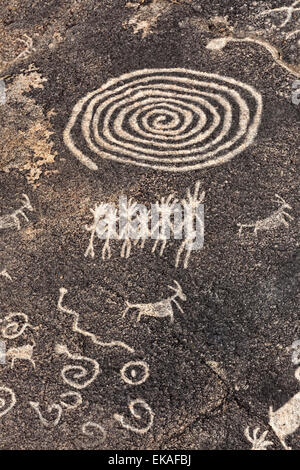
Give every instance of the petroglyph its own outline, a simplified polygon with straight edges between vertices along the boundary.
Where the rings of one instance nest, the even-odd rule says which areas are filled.
[[[155,303],[140,303],[134,304],[127,301],[126,302],[127,307],[123,314],[123,318],[130,309],[137,309],[138,311],[137,322],[139,322],[142,316],[142,315],[155,317],[157,318],[170,317],[170,323],[174,323],[174,315],[172,303],[174,303],[180,311],[182,313],[184,313],[180,305],[177,300],[177,297],[183,301],[187,300],[186,299],[186,295],[184,294],[180,285],[177,281],[174,280],[175,286],[167,286],[176,293],[163,300]]]
[[[122,380],[126,383],[130,385],[139,385],[145,382],[149,377],[149,367],[147,363],[143,361],[130,361],[123,366],[120,372]]]
[[[276,8],[266,10],[260,13],[259,15],[269,15],[275,13],[286,13],[285,18],[281,24],[280,23],[280,28],[282,28],[286,26],[292,19],[294,12],[296,12],[300,11],[300,0],[296,0],[289,6],[284,6]]]
[[[284,224],[285,227],[289,227],[289,223],[286,219],[294,220],[294,219],[290,214],[285,211],[285,209],[292,210],[291,206],[285,202],[283,198],[276,194],[276,200],[272,201],[280,205],[280,207],[269,216],[263,219],[258,219],[255,223],[245,224],[236,224],[240,227],[239,230],[239,236],[241,236],[243,228],[250,227],[254,227],[254,233],[257,237],[258,230],[269,230],[277,228]]]
[[[257,134],[262,112],[262,97],[253,87],[230,78],[214,74],[178,68],[169,69],[147,69],[134,71],[110,80],[98,89],[89,93],[76,104],[64,132],[64,142],[77,159],[91,170],[98,170],[98,165],[89,156],[92,152],[98,157],[128,164],[165,171],[180,172],[200,169],[225,163],[242,152],[252,144]],[[77,139],[79,128],[83,133],[84,143]]]
[[[67,409],[74,409],[80,406],[83,402],[82,395],[78,392],[73,391],[69,391],[60,395],[60,404]],[[67,402],[64,400],[68,400],[71,399],[71,402]]]
[[[85,388],[91,384],[96,378],[100,372],[99,364],[96,360],[76,354],[71,354],[65,345],[57,344],[55,347],[55,352],[60,355],[66,355],[70,359],[76,361],[80,361],[85,362],[92,365],[92,375],[88,378],[87,378],[89,371],[81,365],[70,365],[64,366],[61,372],[61,375],[63,379],[70,387],[75,388],[80,390]],[[73,374],[73,378],[66,375],[71,372]]]
[[[296,432],[300,426],[300,392],[295,395],[286,403],[280,408],[274,412],[272,406],[270,406],[269,411],[269,423],[275,433],[280,441],[285,450],[292,450],[292,448],[288,446],[285,441],[288,436]],[[298,381],[300,381],[300,367],[295,371],[295,376]]]
[[[260,428],[259,427],[255,428],[253,432],[253,436],[254,437],[250,436],[249,427],[247,427],[244,432],[245,436],[252,445],[252,449],[250,450],[268,450],[268,447],[274,445],[272,441],[265,440],[268,433],[268,431],[263,432],[259,437],[258,434],[260,430]]]
[[[229,36],[231,37],[226,37],[216,38],[212,40],[207,44],[206,48],[212,51],[218,51],[223,49],[227,45],[231,42],[238,43],[252,43],[257,44],[264,47],[272,56],[274,60],[279,66],[283,68],[296,77],[300,77],[300,72],[297,67],[282,60],[280,52],[272,45],[270,43],[259,38],[247,37],[239,38]]]
[[[4,338],[9,339],[14,339],[22,335],[27,328],[35,330],[39,327],[33,327],[29,322],[28,316],[26,314],[17,312],[19,313],[10,313],[2,320],[0,320],[0,323],[6,323],[6,325],[1,328],[1,334]]]
[[[142,414],[135,408],[141,408],[149,415],[149,421],[146,427],[139,428],[130,424],[126,423],[126,419],[124,415],[114,414],[114,418],[126,429],[134,432],[138,434],[144,434],[148,432],[152,426],[154,421],[154,414],[150,406],[142,399],[137,399],[130,401],[129,405],[129,409],[132,415],[135,419],[139,420],[143,419]]]
[[[11,359],[11,370],[14,366],[14,364],[16,360],[26,360],[30,362],[34,368],[36,367],[35,362],[32,358],[33,354],[33,350],[35,346],[35,343],[32,339],[32,344],[28,344],[18,347],[13,348],[9,348],[6,352],[6,357],[7,359]]]
[[[21,228],[21,224],[19,218],[21,216],[28,222],[30,221],[29,220],[25,212],[24,213],[25,210],[29,211],[33,211],[34,210],[27,195],[23,193],[23,202],[21,206],[17,209],[11,213],[7,215],[0,216],[0,230],[7,229],[15,229],[20,230]]]
[[[187,268],[192,250],[198,250],[203,247],[204,237],[204,207],[203,203],[205,192],[199,193],[201,182],[196,182],[193,197],[188,187],[186,198],[179,203],[179,199],[172,192],[168,197],[162,196],[149,210],[143,205],[138,203],[131,198],[127,201],[126,196],[120,196],[118,210],[111,204],[104,203],[96,204],[94,209],[90,209],[94,217],[93,223],[89,226],[85,226],[86,230],[91,233],[85,256],[95,257],[94,243],[96,234],[100,240],[105,240],[102,250],[102,260],[109,259],[112,254],[110,244],[111,240],[123,241],[120,253],[120,257],[127,258],[132,254],[132,248],[140,243],[139,249],[144,249],[145,243],[148,239],[154,240],[151,253],[155,253],[160,243],[159,256],[162,256],[168,243],[171,239],[182,240],[176,255],[175,266],[179,267],[181,255],[185,251],[183,266]]]
[[[62,407],[58,404],[54,404],[47,406],[47,411],[50,415],[53,411],[57,411],[57,415],[55,419],[53,420],[48,420],[45,418],[43,416],[40,409],[40,403],[38,402],[29,401],[30,406],[32,407],[37,414],[42,424],[47,427],[54,427],[58,425],[60,421],[62,414]]]
[[[101,438],[100,440],[103,442],[106,438],[107,434],[105,430],[102,426],[97,423],[89,421],[82,425],[82,433],[88,436],[92,437],[96,438],[95,437],[99,436],[99,432],[100,432]],[[90,427],[90,431],[89,429]]]
[[[64,288],[60,288],[60,294],[57,307],[60,311],[71,315],[75,318],[73,324],[72,329],[73,331],[88,337],[92,340],[94,344],[105,347],[120,347],[125,349],[132,353],[135,351],[125,343],[120,341],[101,342],[97,337],[97,336],[92,333],[86,331],[79,328],[78,324],[79,320],[79,314],[72,310],[62,306],[62,304],[64,297],[68,291]]]
[[[13,390],[9,388],[4,386],[0,386],[0,418],[5,415],[15,406],[16,402],[16,398],[15,394]],[[2,395],[3,396],[5,397],[3,399]]]
[[[181,200],[185,210],[185,219],[182,225],[182,228],[186,227],[190,227],[190,229],[186,231],[186,235],[179,248],[176,257],[175,266],[178,267],[180,263],[180,259],[183,252],[185,249],[184,265],[185,270],[188,266],[191,252],[196,249],[196,244],[200,242],[198,249],[202,247],[204,238],[204,226],[203,213],[200,214],[198,210],[205,197],[205,192],[203,191],[199,198],[200,182],[197,182],[195,187],[194,196],[191,195],[190,189],[187,190],[187,199]],[[189,220],[186,220],[187,216]]]

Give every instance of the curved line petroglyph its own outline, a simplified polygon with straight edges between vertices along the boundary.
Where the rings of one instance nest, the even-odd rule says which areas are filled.
[[[218,50],[222,50],[228,43],[232,42],[243,43],[243,42],[248,43],[252,43],[260,45],[264,47],[272,56],[275,62],[280,66],[296,77],[300,77],[300,72],[291,64],[289,64],[282,60],[279,52],[276,48],[266,41],[258,38],[246,37],[242,38],[230,37],[219,37],[221,38],[216,38],[210,41],[206,46],[207,49],[214,51]]]
[[[288,24],[292,19],[293,13],[299,11],[300,11],[300,0],[296,0],[289,6],[284,6],[276,8],[266,10],[258,14],[258,16],[262,16],[269,15],[273,13],[279,13],[284,12],[286,13],[286,17],[280,25],[280,28],[282,28]]]
[[[60,288],[60,294],[57,307],[62,312],[67,313],[75,317],[72,327],[72,330],[79,333],[83,335],[91,338],[94,344],[105,347],[120,347],[125,349],[132,353],[135,351],[133,349],[125,343],[120,341],[103,342],[98,339],[94,334],[81,329],[78,327],[79,315],[78,313],[72,310],[62,306],[62,302],[65,295],[68,291],[64,288]]]
[[[140,434],[144,434],[148,432],[152,426],[153,424],[154,418],[154,414],[150,406],[142,399],[137,398],[139,399],[132,400],[129,404],[129,409],[133,417],[139,420],[142,419],[140,413],[135,410],[136,405],[138,405],[144,409],[149,415],[149,421],[148,425],[143,428],[138,428],[129,424],[126,424],[125,420],[124,415],[114,414],[114,417],[125,429],[130,430],[136,433]]]
[[[124,382],[130,385],[139,385],[145,382],[149,377],[149,367],[147,363],[143,361],[130,361],[124,365],[120,371],[121,377]],[[140,369],[138,368],[143,369],[143,375],[139,378],[137,378],[137,371],[135,370]],[[127,373],[131,368],[130,375],[129,377]]]
[[[88,428],[94,428],[98,430],[102,433],[102,437],[101,441],[103,442],[106,438],[107,434],[105,430],[102,426],[97,423],[89,421],[82,425],[82,433],[86,435],[91,437],[95,437],[95,435],[92,431],[88,431],[87,427]]]
[[[58,425],[60,421],[62,414],[62,407],[58,404],[53,404],[48,406],[47,409],[48,413],[52,413],[52,411],[56,410],[57,412],[57,416],[54,421],[49,421],[44,418],[40,410],[40,403],[38,402],[29,401],[30,406],[32,407],[37,414],[42,424],[47,427],[54,427]]]
[[[64,132],[64,142],[78,160],[92,170],[97,170],[98,166],[87,154],[93,153],[99,157],[123,163],[165,171],[180,172],[200,169],[225,163],[243,151],[252,144],[257,134],[262,112],[262,97],[253,87],[231,78],[219,75],[179,68],[161,69],[147,69],[134,71],[110,80],[98,89],[89,93],[76,104]],[[76,131],[81,130],[85,142],[75,142]]]
[[[10,403],[7,407],[6,401],[5,399],[0,397],[0,418],[6,414],[15,406],[16,402],[16,397],[14,391],[9,388],[4,386],[0,386],[0,393],[4,392],[10,396]]]
[[[13,312],[6,315],[4,319],[0,321],[0,323],[6,322],[7,324],[0,329],[2,336],[6,339],[15,339],[22,335],[27,328],[35,330],[39,327],[34,327],[30,324],[28,320],[29,320],[27,315],[21,312]]]
[[[83,401],[82,396],[79,392],[71,391],[67,392],[66,392],[60,395],[60,404],[67,409],[74,409],[81,405]],[[68,398],[73,398],[75,402],[71,403],[67,403],[67,402],[63,400]]]
[[[79,380],[84,378],[88,375],[88,371],[83,366],[79,365],[70,365],[64,366],[61,371],[61,375],[63,379],[69,386],[80,390],[85,388],[93,382],[99,374],[100,372],[99,364],[96,360],[76,354],[70,353],[65,345],[57,344],[55,347],[55,353],[62,355],[66,355],[70,359],[77,361],[83,361],[93,365],[93,372],[91,378],[87,379],[82,383],[79,382]],[[75,381],[71,378],[69,378],[65,375],[70,371],[73,371]]]

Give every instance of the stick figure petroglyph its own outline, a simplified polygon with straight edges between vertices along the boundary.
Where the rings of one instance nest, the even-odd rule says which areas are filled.
[[[152,250],[153,254],[156,250],[157,246],[161,241],[161,247],[159,255],[162,256],[164,252],[167,242],[171,237],[175,230],[174,227],[174,223],[171,218],[173,213],[175,215],[178,202],[178,199],[175,198],[174,194],[171,194],[167,197],[162,197],[160,201],[155,203],[157,219],[157,224],[153,227],[152,234],[155,234],[156,230],[158,232],[158,236],[155,236],[156,239],[153,245]],[[180,209],[180,215],[181,213],[181,207]]]
[[[286,218],[293,220],[294,218],[284,210],[287,209],[291,210],[293,208],[285,202],[283,198],[276,194],[275,197],[278,198],[274,201],[281,206],[269,216],[263,219],[258,219],[255,223],[245,224],[236,224],[240,227],[239,230],[239,236],[241,236],[243,228],[248,227],[254,227],[254,233],[257,237],[258,230],[269,230],[280,227],[282,224],[288,228],[289,224]]]
[[[127,308],[125,310],[123,314],[123,318],[130,309],[137,309],[138,311],[137,322],[139,322],[142,315],[155,317],[157,318],[170,317],[170,323],[173,323],[174,317],[172,302],[177,306],[181,313],[184,313],[181,307],[176,299],[179,298],[183,301],[187,300],[186,299],[186,295],[184,294],[180,285],[177,281],[174,280],[176,287],[170,286],[167,287],[176,293],[163,300],[155,303],[143,303],[133,304],[126,301]]]
[[[203,213],[198,210],[202,207],[199,205],[203,202],[205,195],[204,190],[199,197],[200,184],[200,180],[196,182],[194,193],[193,197],[191,194],[190,188],[188,188],[187,193],[187,198],[182,200],[182,203],[185,210],[185,220],[182,225],[182,229],[184,227],[187,233],[180,246],[177,252],[175,266],[178,267],[180,262],[180,258],[183,251],[185,250],[186,252],[184,260],[184,268],[187,268],[192,250],[195,249],[195,245],[198,237],[202,246],[204,235],[204,228]]]
[[[16,210],[10,214],[2,216],[0,216],[0,230],[3,229],[15,228],[19,231],[21,229],[21,225],[18,216],[22,216],[26,221],[30,221],[24,211],[25,209],[29,211],[33,211],[34,210],[27,195],[23,193],[23,203],[20,208]]]
[[[65,345],[57,344],[55,347],[55,352],[61,355],[65,355],[69,358],[75,361],[82,361],[91,364],[93,370],[92,374],[90,378],[86,378],[88,374],[88,370],[80,365],[70,365],[64,366],[61,372],[61,375],[63,379],[70,387],[75,388],[80,390],[85,388],[93,382],[96,378],[100,372],[99,364],[96,360],[76,354],[71,354]],[[73,373],[74,380],[73,378],[68,378],[66,374],[70,371]],[[81,379],[86,379],[82,382],[80,382]]]
[[[247,427],[244,432],[245,436],[246,437],[248,441],[252,443],[252,449],[250,450],[268,450],[267,448],[272,445],[273,445],[273,442],[271,441],[266,440],[266,437],[268,433],[268,431],[263,432],[258,438],[258,434],[260,430],[260,428],[259,427],[255,428],[253,432],[253,437],[250,436],[249,427]]]
[[[78,327],[79,315],[78,313],[72,310],[62,306],[62,302],[65,295],[68,291],[64,288],[60,288],[60,294],[58,302],[58,309],[62,312],[67,313],[75,317],[72,327],[72,330],[79,333],[92,339],[93,343],[105,347],[120,347],[125,349],[132,353],[135,351],[125,343],[120,341],[103,342],[98,339],[94,334],[87,331],[83,330]]]
[[[95,209],[90,209],[94,217],[94,223],[90,226],[85,226],[86,230],[92,233],[91,234],[89,244],[87,249],[85,253],[85,257],[90,255],[93,259],[95,255],[94,250],[94,241],[95,235],[97,232],[98,238],[105,239],[105,243],[102,249],[102,259],[104,260],[111,257],[110,240],[113,239],[117,239],[118,235],[116,229],[116,224],[118,220],[117,214],[117,210],[110,205],[105,203],[101,203],[100,205],[95,204]]]
[[[148,425],[142,428],[138,428],[129,424],[126,424],[125,420],[124,415],[114,414],[114,418],[126,429],[134,432],[140,434],[144,434],[149,431],[153,424],[154,418],[154,414],[152,410],[148,404],[142,399],[138,399],[132,400],[129,404],[129,409],[133,417],[138,420],[142,419],[141,413],[134,409],[138,406],[144,409],[148,413],[149,417],[149,421]]]
[[[38,416],[42,424],[47,427],[54,427],[58,425],[60,421],[62,414],[62,407],[58,404],[53,404],[48,406],[47,409],[47,413],[51,413],[56,410],[57,412],[57,417],[52,421],[47,420],[43,417],[41,412],[40,409],[40,403],[38,402],[29,401],[30,406],[34,409]]]

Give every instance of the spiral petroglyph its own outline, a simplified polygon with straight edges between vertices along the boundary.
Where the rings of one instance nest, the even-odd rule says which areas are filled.
[[[98,89],[89,93],[76,104],[64,132],[64,142],[78,160],[92,170],[99,169],[91,155],[119,162],[166,171],[181,172],[195,170],[224,163],[245,150],[254,140],[260,123],[262,108],[262,99],[260,94],[251,86],[230,78],[214,74],[178,68],[169,69],[147,69],[135,71],[110,80]]]

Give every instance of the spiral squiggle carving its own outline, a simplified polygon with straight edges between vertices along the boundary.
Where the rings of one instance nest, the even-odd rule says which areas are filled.
[[[6,414],[15,406],[16,402],[16,397],[14,391],[7,387],[0,386],[0,417],[4,416]],[[3,393],[5,397],[6,395],[6,398],[2,398],[1,396]],[[9,396],[9,401],[8,403],[7,396],[8,394]]]
[[[161,170],[179,172],[199,169],[224,163],[243,151],[253,142],[259,126],[262,112],[262,99],[260,94],[251,86],[223,76],[178,68],[172,69],[148,69],[131,72],[109,81],[101,87],[82,98],[75,106],[64,133],[65,144],[80,161],[92,170],[98,170],[98,165],[87,155],[93,153],[100,157],[124,163]]]

